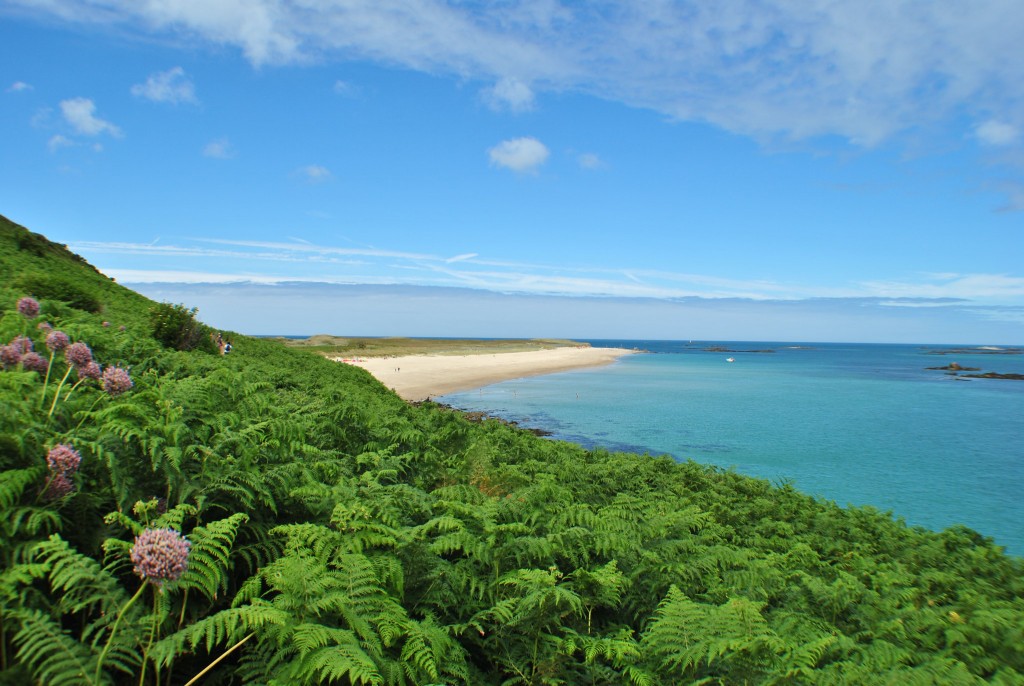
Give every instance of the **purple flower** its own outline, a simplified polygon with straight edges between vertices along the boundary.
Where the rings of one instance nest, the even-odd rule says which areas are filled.
[[[82,342],[76,342],[67,347],[65,353],[66,358],[69,363],[77,367],[81,367],[86,365],[92,361],[92,353],[88,346]]]
[[[171,529],[146,529],[136,537],[129,557],[134,564],[134,570],[141,578],[151,580],[158,583],[177,580],[186,571],[191,544],[187,539],[178,532]]]
[[[67,495],[74,489],[74,485],[70,478],[63,474],[53,474],[46,486],[42,495],[48,500],[57,500]]]
[[[71,446],[67,444],[58,444],[49,450],[46,458],[48,467],[55,475],[59,475],[70,476],[78,470],[82,459],[79,453]]]
[[[80,380],[88,379],[97,380],[101,379],[101,368],[99,364],[94,361],[91,361],[87,364],[78,368],[77,373]]]
[[[112,396],[118,395],[129,390],[133,387],[133,383],[127,371],[113,365],[102,372],[104,390]]]
[[[126,331],[126,327],[125,325],[121,325],[119,328],[119,331]]]
[[[45,322],[40,322],[37,326],[38,330],[46,332],[52,331],[53,327],[49,322],[43,321]]]
[[[103,321],[102,324],[103,327],[106,328],[110,326],[110,322],[108,321]]]
[[[18,350],[22,354],[24,354],[33,351],[34,347],[32,340],[25,336],[18,336],[11,341],[10,345]]]
[[[47,335],[45,341],[47,348],[54,352],[58,352],[63,350],[68,347],[70,343],[70,339],[64,332],[57,330],[52,330]]]
[[[27,318],[31,319],[38,315],[40,308],[39,303],[33,298],[26,296],[18,300],[17,307],[18,311]]]
[[[21,359],[22,355],[19,349],[10,345],[3,346],[0,346],[0,363],[5,368],[13,367],[18,365]]]
[[[35,352],[29,352],[22,356],[21,361],[22,367],[27,371],[35,371],[41,374],[45,374],[49,365],[47,360]]]

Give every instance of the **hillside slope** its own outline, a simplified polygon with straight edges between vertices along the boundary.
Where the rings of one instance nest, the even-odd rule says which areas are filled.
[[[235,335],[232,355],[210,353],[209,334],[184,307],[153,303],[109,280],[60,246],[0,217],[0,555],[0,678],[5,682],[57,684],[184,684],[203,672],[202,684],[604,684],[751,683],[866,684],[1024,683],[1024,565],[977,533],[960,527],[939,533],[912,528],[869,508],[840,508],[792,490],[695,463],[597,450],[546,440],[491,420],[478,424],[436,405],[409,406],[361,370],[272,342]]]

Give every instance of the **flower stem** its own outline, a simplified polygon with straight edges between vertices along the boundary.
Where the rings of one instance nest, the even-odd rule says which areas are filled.
[[[235,650],[240,647],[251,638],[255,635],[255,632],[249,634],[235,644],[194,677],[183,686],[192,686],[202,677]]]
[[[94,682],[100,683],[103,662],[111,646],[118,627],[122,619],[127,611],[142,594],[148,584],[143,582],[133,597],[122,607],[117,616],[112,627],[110,635],[98,659]]]
[[[45,398],[54,358],[56,352],[51,350],[47,370],[44,381],[44,385],[42,393],[40,397],[39,406],[41,410],[45,402]]]
[[[61,390],[63,386],[70,374],[73,366],[69,364],[67,370],[58,387],[50,409],[47,416],[48,418],[52,417],[54,411],[57,403],[59,399]]]
[[[156,635],[159,629],[158,624],[158,605],[159,599],[157,593],[154,591],[153,616],[153,620],[151,628],[150,636],[148,645],[143,653],[141,671],[139,682],[139,686],[144,686],[145,675],[149,658],[149,652],[153,644]],[[155,683],[159,684],[160,677],[159,674],[159,664],[156,664],[156,671],[157,669]]]

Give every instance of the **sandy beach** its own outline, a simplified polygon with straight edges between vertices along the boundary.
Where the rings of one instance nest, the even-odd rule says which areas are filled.
[[[506,380],[610,364],[619,358],[637,351],[621,348],[564,347],[538,351],[464,355],[417,355],[377,358],[333,359],[362,367],[405,400],[420,401],[453,392],[469,390]]]

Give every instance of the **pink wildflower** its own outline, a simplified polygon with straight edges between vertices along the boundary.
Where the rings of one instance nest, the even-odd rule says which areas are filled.
[[[48,332],[52,331],[53,327],[49,322],[44,321],[37,324],[37,329],[41,331]]]
[[[74,484],[69,477],[63,474],[54,474],[47,484],[43,492],[43,497],[49,500],[57,500],[67,495],[74,490]]]
[[[129,390],[133,387],[133,383],[127,371],[118,367],[112,366],[103,371],[102,375],[104,390],[112,396],[118,395]]]
[[[21,366],[27,371],[35,371],[42,374],[45,374],[49,365],[47,360],[35,352],[29,352],[21,357]]]
[[[33,351],[34,347],[32,340],[25,336],[17,336],[11,341],[10,345],[18,350],[22,354],[28,353]]]
[[[110,322],[108,321],[103,321],[102,324],[103,327],[106,328],[110,326]]]
[[[33,298],[26,296],[18,300],[17,307],[18,311],[27,318],[31,319],[38,315],[40,308],[38,301]]]
[[[0,346],[0,363],[5,368],[9,368],[19,365],[22,355],[19,349],[11,345],[6,345],[4,346]]]
[[[47,457],[47,463],[49,470],[55,474],[62,474],[66,476],[70,476],[78,470],[82,459],[80,455],[74,448],[67,444],[58,444],[49,450]]]
[[[160,583],[177,580],[186,570],[191,545],[189,541],[178,532],[171,529],[146,529],[136,537],[129,557],[134,564],[134,571],[142,578]]]
[[[79,367],[86,365],[92,360],[92,353],[88,346],[82,342],[76,342],[67,347],[65,354],[67,361],[74,366]]]
[[[101,379],[101,368],[99,364],[94,361],[91,361],[87,364],[78,368],[77,373],[80,380],[88,379],[97,380]]]
[[[47,348],[54,352],[60,352],[69,346],[70,340],[67,334],[58,330],[52,330],[47,335],[45,341]]]

